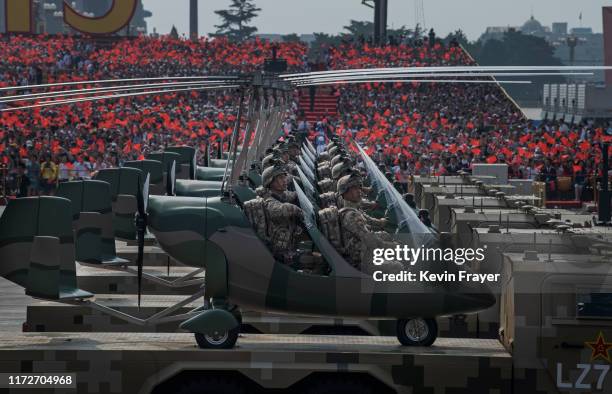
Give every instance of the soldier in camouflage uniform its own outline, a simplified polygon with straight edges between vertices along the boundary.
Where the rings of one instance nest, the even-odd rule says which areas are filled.
[[[331,169],[331,178],[326,178],[318,182],[319,190],[323,193],[325,193],[336,190],[336,183],[338,179],[352,169],[352,164],[349,159],[343,159],[343,161],[339,162]]]
[[[292,265],[297,262],[297,242],[302,229],[303,217],[303,212],[298,206],[288,201],[287,188],[288,175],[285,167],[278,162],[276,165],[268,167],[262,174],[262,180],[263,186],[266,190],[264,201],[264,209],[266,214],[270,246],[272,253],[276,259],[288,265]]]
[[[338,163],[333,169],[332,174],[333,179],[329,180],[334,191],[328,191],[319,195],[319,199],[323,207],[334,205],[339,209],[340,209],[346,206],[342,197],[337,191],[337,181],[341,178],[347,175],[352,174],[360,176],[358,172],[352,168],[350,160]],[[373,210],[376,206],[375,202],[362,198],[358,208],[363,211]],[[380,228],[384,227],[385,223],[379,221],[379,220],[366,215],[369,221],[369,224]],[[362,191],[366,192],[369,188],[362,187]],[[319,182],[319,186],[321,187],[321,182]]]
[[[286,202],[297,205],[298,201],[297,193],[294,191],[286,190],[281,193],[277,193],[277,198],[283,201],[281,202]],[[269,197],[271,192],[270,188],[263,184],[254,191],[259,197],[264,198]],[[277,166],[282,167],[286,170],[284,163],[279,159],[275,159],[267,162],[267,166],[266,169]],[[291,182],[292,177],[288,174],[287,185]],[[263,173],[262,176],[263,179]]]
[[[380,234],[373,232],[371,228],[373,223],[376,223],[382,227],[386,224],[386,219],[375,219],[370,217],[361,211],[359,207],[361,200],[361,178],[354,174],[343,176],[338,182],[337,188],[338,194],[344,199],[344,207],[339,212],[339,219],[342,232],[342,243],[344,247],[343,253],[348,262],[361,271],[368,273],[372,270],[373,266],[371,263],[373,250],[377,248],[395,248],[395,243],[387,241],[388,237],[384,237]]]
[[[282,145],[281,149],[286,153],[286,161],[284,156],[282,156],[288,171],[292,176],[299,178],[299,174],[297,170],[298,165],[297,163],[297,159],[300,153],[299,149],[299,145],[296,143],[294,139],[289,139]]]

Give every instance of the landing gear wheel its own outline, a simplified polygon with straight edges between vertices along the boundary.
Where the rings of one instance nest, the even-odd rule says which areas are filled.
[[[195,338],[197,343],[200,348],[207,349],[229,349],[234,347],[238,338],[239,331],[239,327],[238,327],[229,331],[221,332],[216,332],[211,335],[199,333],[195,333]]]
[[[414,319],[400,319],[397,323],[397,337],[401,344],[405,346],[431,346],[437,338],[438,332],[438,326],[436,320],[434,319],[412,318]]]

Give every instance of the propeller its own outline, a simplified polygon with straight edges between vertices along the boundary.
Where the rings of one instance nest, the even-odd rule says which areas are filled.
[[[137,263],[138,269],[138,307],[140,308],[141,301],[142,285],[143,264],[144,244],[147,225],[147,211],[149,192],[150,175],[147,173],[142,189],[138,188],[137,199],[137,206],[136,225],[138,249]]]
[[[168,196],[174,196],[175,194],[176,169],[176,160],[173,160],[171,165],[168,166],[167,174],[166,191],[166,192]]]

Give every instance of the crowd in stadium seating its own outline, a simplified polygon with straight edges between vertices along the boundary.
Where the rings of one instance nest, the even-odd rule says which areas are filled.
[[[529,122],[517,107],[496,84],[407,83],[383,84],[372,83],[363,85],[345,85],[340,89],[339,118],[336,124],[336,131],[353,137],[362,142],[387,171],[393,172],[400,183],[406,184],[409,174],[453,175],[462,170],[469,170],[472,163],[509,163],[511,177],[536,179],[547,182],[549,195],[557,195],[557,177],[571,177],[576,199],[581,197],[587,180],[593,175],[601,154],[598,143],[606,133],[605,129],[586,125],[568,125],[561,122]],[[411,47],[403,45],[397,46],[373,47],[358,43],[345,44],[330,51],[330,68],[340,68],[445,65],[473,65],[473,60],[458,46],[427,42],[423,45]]]
[[[0,113],[0,163],[6,166],[8,185],[7,189],[20,195],[51,193],[59,181],[90,177],[94,171],[130,160],[141,158],[148,152],[160,149],[167,145],[188,144],[198,146],[203,151],[207,142],[226,140],[232,129],[236,114],[235,101],[230,90],[218,93],[192,91],[168,93],[152,96],[140,96]],[[0,87],[73,81],[171,76],[222,75],[247,73],[261,67],[265,58],[271,56],[272,44],[258,40],[235,44],[222,39],[193,41],[165,37],[156,39],[144,37],[102,44],[70,37],[38,37],[16,36],[0,40]],[[306,59],[306,45],[299,43],[285,43],[277,46],[278,54],[286,59],[290,71],[303,70]],[[2,93],[10,95],[29,93],[30,89],[19,92],[10,90]],[[85,84],[69,86],[73,89],[94,86]],[[1,108],[12,104],[0,104]]]
[[[597,144],[607,130],[587,125],[570,126],[559,122],[531,123],[496,84],[411,83],[348,85],[340,86],[339,118],[321,120],[343,135],[356,137],[387,171],[394,172],[398,181],[405,184],[411,174],[454,174],[478,162],[509,163],[511,177],[539,179],[548,182],[550,191],[555,192],[557,176],[571,176],[578,197],[595,170],[600,154]],[[153,96],[141,96],[0,113],[0,164],[6,165],[8,189],[21,195],[52,192],[58,181],[88,177],[96,170],[138,158],[167,145],[188,143],[204,149],[205,143],[227,137],[236,118],[231,93],[179,92]],[[247,73],[261,66],[271,52],[273,44],[258,39],[238,44],[222,39],[193,41],[179,39],[146,37],[102,43],[65,36],[47,37],[18,36],[0,39],[0,87],[45,83],[122,78],[201,75],[221,75]],[[474,64],[472,59],[459,46],[426,39],[422,41],[378,47],[356,41],[329,48],[327,57],[329,67],[335,69],[378,67]],[[279,56],[287,60],[290,71],[307,70],[307,45],[300,43],[276,44]],[[5,94],[20,93],[8,89]],[[73,89],[91,85],[76,85]]]

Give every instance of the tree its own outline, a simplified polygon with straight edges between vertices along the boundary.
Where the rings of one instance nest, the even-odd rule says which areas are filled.
[[[464,32],[460,29],[457,30],[449,33],[444,40],[445,43],[456,42],[465,48],[469,45],[469,42],[467,37]]]
[[[561,61],[554,56],[554,48],[543,38],[531,35],[526,35],[516,31],[510,31],[504,34],[502,40],[491,39],[479,45],[475,45],[469,50],[480,65],[487,66],[557,66],[562,65]],[[542,91],[542,84],[547,83],[564,83],[564,77],[517,77],[516,79],[533,81],[530,85],[506,85],[506,90],[518,101],[527,102],[531,105],[539,102]],[[503,79],[513,79],[510,76]]]
[[[295,33],[290,33],[292,34],[284,35],[282,37],[283,42],[299,42],[301,41],[299,36]]]
[[[221,25],[215,25],[217,31],[210,36],[224,36],[233,41],[242,41],[250,38],[257,32],[257,28],[253,26],[248,26],[248,23],[257,16],[261,9],[256,7],[252,0],[232,0],[228,10],[220,10],[214,11],[222,20]]]
[[[169,34],[171,38],[176,39],[180,38],[179,37],[178,32],[175,26],[173,25]]]
[[[358,38],[363,37],[365,40],[373,36],[374,28],[374,23],[370,21],[360,21],[350,20],[349,25],[343,27],[348,33],[343,34],[343,37],[348,38],[352,36],[352,38]],[[388,38],[392,36],[398,39],[411,36],[414,32],[410,29],[407,29],[404,25],[396,29],[388,29],[387,34]]]
[[[373,22],[367,21],[356,21],[351,19],[348,26],[343,27],[348,33],[350,35],[357,37],[361,36],[366,37],[373,35],[374,26]]]

